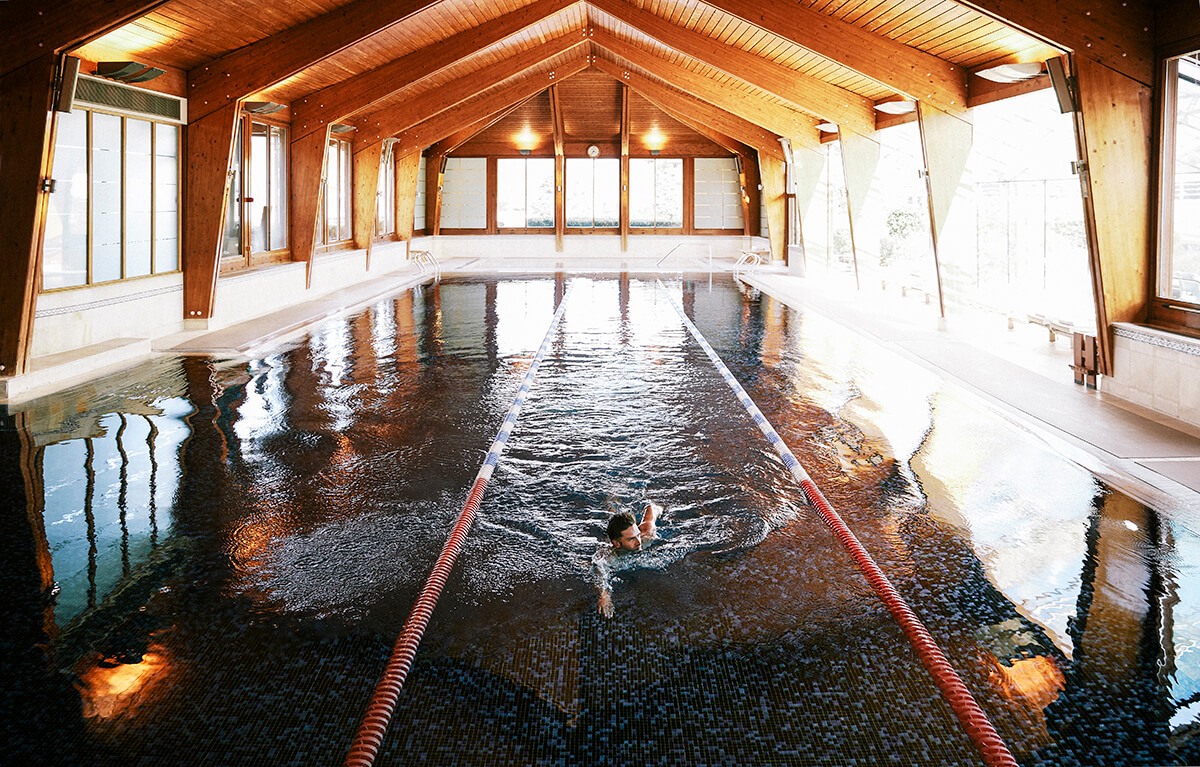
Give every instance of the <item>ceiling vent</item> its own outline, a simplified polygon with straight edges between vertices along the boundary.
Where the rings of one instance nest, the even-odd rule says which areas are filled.
[[[81,74],[77,81],[74,101],[77,105],[96,107],[133,116],[181,124],[186,123],[186,100],[180,98]]]

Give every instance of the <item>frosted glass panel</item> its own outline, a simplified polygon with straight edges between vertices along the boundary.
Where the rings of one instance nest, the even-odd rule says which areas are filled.
[[[87,174],[87,136],[88,112],[80,110],[59,115],[52,177],[55,182],[54,193],[50,195],[43,254],[43,289],[51,289],[85,284],[87,279],[87,209],[89,188]]]
[[[122,118],[94,112],[92,131],[92,183],[91,192],[93,213],[92,232],[92,283],[121,279],[122,222],[121,217],[122,195],[121,181],[122,165]]]
[[[154,235],[155,239],[154,270],[159,273],[178,270],[178,211],[179,169],[178,156],[179,128],[173,125],[155,124],[155,161],[154,194],[155,220]]]
[[[152,176],[153,160],[151,141],[153,126],[151,122],[130,118],[126,118],[125,177],[125,277],[145,276],[151,273],[153,198]]]

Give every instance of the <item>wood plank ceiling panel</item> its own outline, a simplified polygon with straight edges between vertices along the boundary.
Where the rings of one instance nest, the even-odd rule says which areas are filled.
[[[621,84],[605,73],[590,69],[569,78],[558,85],[558,92],[562,102],[565,131],[568,137],[577,140],[610,140],[621,135]]]
[[[249,5],[242,0],[174,0],[169,3],[80,49],[79,55],[94,60],[136,54],[153,63],[187,70],[251,43],[329,12],[355,0],[290,0],[286,3],[260,2]]]
[[[668,114],[636,92],[630,92],[630,138],[631,154],[648,154],[647,135],[656,134],[660,138],[663,156],[669,156],[679,153],[680,149],[685,147],[688,153],[707,150],[707,152],[727,156],[728,152]]]
[[[287,103],[351,77],[362,73],[484,23],[525,5],[533,0],[445,0],[438,5],[414,17],[407,19],[355,46],[319,62],[298,75],[262,93],[263,98],[281,103]]]
[[[554,151],[552,118],[548,92],[542,91],[522,104],[496,123],[480,132],[456,149],[453,154],[457,156],[472,156],[496,153],[496,147],[509,147],[509,151],[517,150],[515,137],[526,131],[538,139],[537,145],[530,148],[533,155],[553,155]]]

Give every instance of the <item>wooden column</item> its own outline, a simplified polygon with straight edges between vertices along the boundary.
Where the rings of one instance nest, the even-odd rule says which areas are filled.
[[[440,235],[440,220],[441,212],[443,175],[441,167],[446,156],[445,154],[432,155],[427,158],[426,175],[426,231],[430,234],[435,236]]]
[[[767,221],[769,245],[772,263],[786,261],[786,227],[785,164],[781,159],[760,152],[758,160],[764,205]]]
[[[766,154],[760,151],[757,155],[749,153],[742,156],[742,170],[744,236],[760,236],[761,228],[760,215],[761,211],[760,198],[761,192],[759,188],[760,180],[760,173],[758,157]]]
[[[236,101],[198,119],[187,126],[185,144],[185,161],[183,238],[184,319],[188,321],[206,321],[212,319],[230,179],[230,169],[236,125],[241,110]]]
[[[555,156],[555,223],[556,251],[561,253],[564,249],[565,219],[565,154],[564,150],[565,134],[565,126],[561,101],[555,84],[549,87],[548,92],[551,110]]]
[[[793,162],[797,211],[800,221],[800,239],[804,256],[802,263],[789,262],[789,273],[805,275],[810,267],[828,262],[828,237],[827,216],[829,203],[827,178],[828,154],[823,146],[813,149],[793,145]]]
[[[919,123],[926,174],[940,317],[945,318],[945,285],[959,282],[961,270],[955,266],[949,254],[974,252],[974,201],[971,184],[967,174],[967,164],[973,141],[973,129],[969,113],[951,115],[940,111],[922,102],[918,102]]]
[[[683,215],[682,226],[684,235],[695,235],[695,163],[693,157],[684,157],[683,162]]]
[[[630,99],[630,90],[628,85],[622,84],[621,94],[621,143],[620,176],[619,227],[621,242],[621,251],[626,253],[630,226],[629,197],[629,180],[630,176],[629,159]]]
[[[290,144],[291,160],[289,175],[289,237],[292,260],[306,263],[306,287],[311,287],[313,255],[319,209],[322,201],[323,183],[327,141],[327,128],[304,135]]]
[[[1151,297],[1152,273],[1151,218],[1152,117],[1150,88],[1101,64],[1077,55],[1075,60],[1079,97],[1076,135],[1087,170],[1083,173],[1085,213],[1100,351],[1102,374],[1113,374],[1112,323],[1144,321]]]
[[[36,292],[40,281],[41,239],[45,224],[48,194],[42,190],[42,179],[49,178],[53,152],[53,114],[51,105],[56,59],[53,55],[46,55],[3,76],[0,81],[0,197],[0,271],[4,276],[0,281],[0,377],[27,373],[36,303]]]
[[[356,248],[365,249],[365,269],[370,270],[370,258],[374,242],[378,199],[378,187],[381,163],[383,159],[384,142],[380,141],[372,144],[353,154],[353,234]]]
[[[414,232],[415,207],[421,155],[421,151],[414,151],[395,159],[396,177],[396,231],[398,236],[406,242],[411,240]]]
[[[882,205],[883,192],[879,187],[877,175],[881,149],[877,141],[849,131],[839,131],[848,200],[848,207],[855,264],[856,276],[860,281],[864,274],[879,273],[879,247],[886,215]]]

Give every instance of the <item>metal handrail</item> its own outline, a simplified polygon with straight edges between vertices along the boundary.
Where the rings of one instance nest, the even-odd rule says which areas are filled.
[[[753,251],[744,251],[735,264],[734,271],[735,276],[741,275],[744,272],[748,274],[752,274],[756,267],[761,266],[763,262],[760,254]]]
[[[435,282],[440,281],[442,273],[441,265],[437,257],[427,250],[413,251],[412,258],[421,273],[431,275]]]

